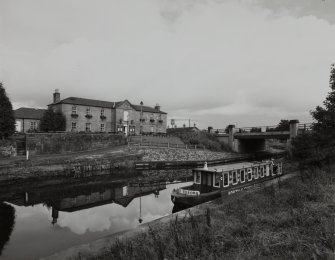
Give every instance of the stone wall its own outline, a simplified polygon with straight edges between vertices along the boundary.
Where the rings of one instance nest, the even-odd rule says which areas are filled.
[[[79,133],[32,133],[26,135],[26,145],[27,149],[31,155],[38,154],[61,154],[71,152],[90,150],[109,147],[113,147],[123,145],[125,145],[127,142],[126,138],[122,135],[107,134],[101,133],[88,134],[84,133],[83,134]]]
[[[86,123],[91,123],[91,132],[101,132],[101,124],[105,125],[105,132],[112,132],[112,124],[111,120],[112,114],[112,108],[105,108],[88,106],[76,105],[77,109],[77,116],[72,116],[72,109],[73,105],[67,104],[61,104],[61,110],[66,118],[66,131],[72,131],[72,122],[74,122],[78,125],[76,131],[80,132],[81,131],[86,131]],[[90,108],[91,113],[92,117],[86,117],[86,108]],[[101,112],[102,108],[104,110],[105,118],[101,118]]]

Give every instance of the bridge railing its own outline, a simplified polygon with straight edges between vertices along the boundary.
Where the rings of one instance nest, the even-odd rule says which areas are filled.
[[[306,132],[307,131],[312,131],[313,129],[313,123],[307,123],[303,124],[298,124],[298,131]]]
[[[235,128],[235,132],[238,133],[243,133],[270,132],[279,132],[288,131],[291,129],[280,129],[282,128],[278,126],[280,125],[274,125],[270,126],[263,126],[247,127],[243,127]],[[298,128],[299,132],[308,131],[312,131],[313,123],[300,123],[302,124],[298,124]],[[226,129],[212,129],[211,132],[212,133],[220,135],[221,134],[228,134],[226,131]]]
[[[271,132],[278,131],[277,129],[278,125],[273,125],[275,126],[264,126],[250,127],[246,127],[236,128],[236,132],[239,133],[247,133],[264,132]]]

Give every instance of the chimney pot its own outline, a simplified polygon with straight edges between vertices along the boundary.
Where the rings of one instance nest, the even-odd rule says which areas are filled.
[[[60,102],[60,94],[59,89],[55,89],[55,91],[53,95],[53,102],[54,104]]]

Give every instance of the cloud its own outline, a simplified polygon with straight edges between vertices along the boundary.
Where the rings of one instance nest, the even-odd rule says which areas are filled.
[[[315,14],[305,1],[295,1],[295,5],[283,0],[280,5],[260,0],[223,1],[205,0],[176,0],[102,1],[98,4],[90,1],[37,1],[28,4],[9,0],[0,2],[0,29],[5,37],[0,38],[0,77],[14,103],[34,104],[40,108],[51,102],[53,90],[59,88],[63,98],[74,96],[114,101],[127,99],[134,103],[142,102],[152,106],[159,102],[163,111],[169,112],[169,117],[196,118],[201,128],[210,124],[216,127],[224,127],[231,120],[246,123],[250,121],[256,124],[274,124],[280,120],[279,116],[306,117],[309,110],[322,103],[328,91],[329,67],[334,60],[335,27],[328,18],[330,10],[334,11],[333,4],[327,3],[327,11],[317,7]]]

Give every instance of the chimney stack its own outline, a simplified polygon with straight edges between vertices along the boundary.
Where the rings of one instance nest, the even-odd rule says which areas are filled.
[[[155,109],[156,110],[160,111],[160,105],[158,104],[156,104]]]
[[[60,96],[59,89],[55,89],[55,91],[53,95],[53,102],[54,104],[59,102],[60,100]]]

